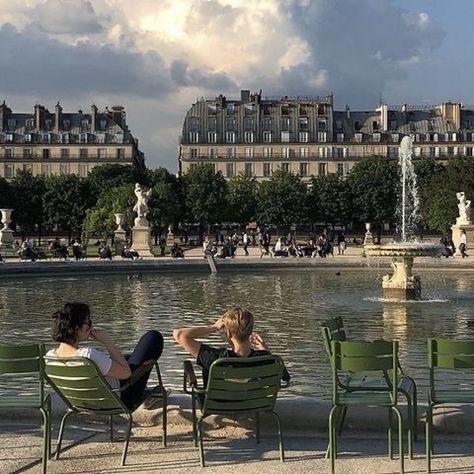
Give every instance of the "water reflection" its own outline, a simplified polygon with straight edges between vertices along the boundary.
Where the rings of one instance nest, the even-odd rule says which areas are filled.
[[[0,299],[1,342],[41,341],[50,345],[51,313],[68,300],[85,300],[92,306],[94,325],[112,331],[123,350],[130,350],[144,330],[158,328],[165,336],[165,347],[161,364],[167,385],[179,391],[181,386],[182,362],[187,356],[172,342],[172,329],[181,326],[211,323],[230,306],[241,305],[253,310],[256,321],[256,330],[262,333],[273,350],[284,358],[292,375],[292,385],[286,395],[302,394],[328,398],[330,394],[330,372],[327,359],[320,340],[319,326],[322,321],[337,316],[344,318],[349,338],[362,340],[395,339],[400,340],[400,358],[405,370],[426,387],[426,338],[437,336],[474,338],[474,329],[467,322],[474,319],[474,279],[472,273],[428,272],[422,276],[425,296],[435,300],[449,300],[449,303],[389,304],[375,300],[381,293],[377,270],[365,269],[355,270],[304,269],[300,271],[208,275],[113,275],[96,277],[13,279],[2,281]],[[217,334],[208,339],[215,344],[225,344]]]

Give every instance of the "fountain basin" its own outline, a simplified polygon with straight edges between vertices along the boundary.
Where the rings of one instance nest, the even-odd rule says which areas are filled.
[[[422,243],[414,243],[394,243],[382,245],[366,245],[365,248],[366,255],[372,257],[392,257],[391,265],[393,270],[393,274],[384,276],[382,281],[383,295],[385,299],[401,301],[414,300],[421,300],[421,282],[419,277],[412,274],[413,263],[414,257],[432,257],[440,254],[443,248],[440,244]]]

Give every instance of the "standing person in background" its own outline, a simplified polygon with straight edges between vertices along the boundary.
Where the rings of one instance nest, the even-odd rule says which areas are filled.
[[[467,247],[467,238],[465,229],[462,229],[461,232],[460,241],[459,250],[461,254],[462,258],[468,257],[468,254],[466,253]]]
[[[248,250],[247,250],[249,243],[249,238],[248,234],[246,230],[245,229],[242,237],[243,247],[244,253],[245,251],[245,256],[248,256],[249,254]]]
[[[346,242],[344,233],[341,230],[338,234],[337,238],[338,248],[338,255],[344,255],[344,253],[346,249]]]

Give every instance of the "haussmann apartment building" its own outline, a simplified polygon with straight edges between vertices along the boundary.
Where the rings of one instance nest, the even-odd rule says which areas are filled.
[[[474,110],[467,110],[459,103],[448,102],[435,106],[409,106],[391,107],[382,103],[375,111],[352,111],[348,106],[342,111],[333,110],[333,96],[262,99],[261,92],[253,95],[247,90],[242,90],[240,100],[228,99],[221,95],[212,99],[201,98],[195,102],[187,112],[183,126],[179,150],[179,166],[181,174],[200,163],[209,163],[227,179],[241,172],[253,175],[260,181],[268,179],[277,168],[299,174],[306,182],[313,176],[335,173],[346,175],[357,161],[366,156],[382,156],[392,159],[398,159],[399,143],[405,134],[414,136],[414,157],[425,156],[442,160],[458,155],[473,156]]]
[[[140,168],[144,167],[144,156],[138,147],[138,140],[134,138],[127,125],[125,109],[119,105],[101,112],[93,104],[89,113],[84,113],[80,110],[74,113],[65,113],[58,102],[53,113],[41,105],[35,105],[33,113],[14,113],[4,102],[0,106],[0,176],[9,179],[13,178],[18,170],[29,170],[34,175],[46,175],[75,174],[85,178],[93,167],[104,164],[113,164],[134,165]]]

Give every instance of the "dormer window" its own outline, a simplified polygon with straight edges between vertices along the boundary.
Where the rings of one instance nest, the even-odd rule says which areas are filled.
[[[52,126],[52,122],[51,119],[47,119],[46,121],[45,119],[45,130],[51,130]]]
[[[100,128],[101,130],[105,130],[107,125],[107,120],[105,119],[101,119],[99,123],[100,123]]]
[[[33,130],[35,125],[34,120],[33,118],[29,118],[31,119],[26,119],[25,124],[26,131],[27,130]]]
[[[70,129],[70,120],[63,120],[63,130],[69,131]]]

